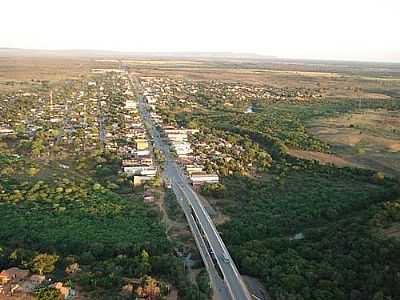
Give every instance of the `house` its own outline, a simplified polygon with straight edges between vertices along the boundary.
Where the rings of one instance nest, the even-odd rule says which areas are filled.
[[[134,187],[139,186],[145,183],[145,182],[153,179],[153,177],[147,176],[143,176],[137,175],[139,176],[134,176],[133,179],[133,183]]]
[[[11,290],[12,293],[16,292],[19,293],[23,293],[28,294],[26,293],[31,293],[45,280],[45,276],[36,275],[32,275],[32,276],[28,278],[13,286]]]
[[[45,280],[45,276],[44,275],[40,275],[34,274],[29,277],[29,281],[33,283],[34,284],[39,285]]]
[[[151,166],[153,165],[153,161],[151,157],[142,157],[139,159],[126,159],[122,160],[122,167],[136,166],[141,165]]]
[[[200,165],[186,165],[185,167],[188,174],[191,175],[194,173],[202,172],[204,168],[204,166]]]
[[[64,286],[63,283],[59,282],[57,282],[50,286],[60,291],[61,295],[67,300],[69,299],[73,299],[76,295],[76,291],[73,289],[69,287]]]
[[[157,102],[157,99],[151,96],[147,96],[146,99],[148,104],[153,104]]]
[[[186,141],[187,139],[187,134],[185,133],[167,133],[167,136],[169,140],[173,142],[174,141]]]
[[[127,166],[123,167],[123,172],[128,174],[129,175],[133,175],[140,174],[146,166],[138,165],[134,166]]]
[[[164,125],[163,127],[162,125],[162,130],[163,128],[164,132],[167,130],[171,129],[175,130],[177,129],[173,126],[169,125]]]
[[[0,284],[6,284],[10,282],[18,282],[24,279],[29,276],[29,271],[27,270],[20,269],[16,267],[13,267],[6,270],[3,270],[0,274]]]
[[[141,161],[142,165],[146,165],[150,166],[153,165],[153,160],[150,156],[148,157],[141,157]]]
[[[139,150],[132,152],[139,157],[145,156],[149,156],[150,155],[150,151],[148,150]]]
[[[4,136],[13,135],[14,133],[15,132],[11,129],[3,127],[0,127],[0,136]]]
[[[126,167],[133,166],[140,164],[140,161],[135,159],[126,159],[122,160],[122,167]]]
[[[192,155],[179,155],[178,159],[177,159],[180,164],[185,166],[186,165],[192,165],[196,160],[196,158]]]
[[[130,109],[134,109],[132,110],[136,109],[137,105],[136,101],[128,100],[127,100],[125,104],[125,108],[129,110]]]
[[[191,182],[193,186],[196,186],[201,185],[205,183],[218,183],[219,181],[219,176],[216,174],[208,174],[204,172],[205,173],[193,173],[190,177]]]
[[[157,170],[154,167],[145,165],[140,165],[136,166],[131,166],[123,167],[123,171],[129,175],[127,176],[138,175],[142,175],[155,176]]]
[[[155,198],[152,192],[148,190],[144,192],[144,202],[149,203],[154,202]]]
[[[150,168],[142,170],[141,173],[141,175],[146,176],[154,177],[156,175],[157,171],[155,168],[151,168],[150,166]]]
[[[134,95],[133,91],[132,91],[128,89],[127,89],[124,94],[130,96],[134,96]]]
[[[193,151],[190,144],[186,142],[182,142],[180,143],[173,143],[172,146],[175,151],[176,151],[177,155],[186,155],[192,153]]]
[[[144,150],[148,149],[149,145],[147,141],[148,140],[142,139],[136,139],[135,142],[136,142],[136,146],[137,150]]]

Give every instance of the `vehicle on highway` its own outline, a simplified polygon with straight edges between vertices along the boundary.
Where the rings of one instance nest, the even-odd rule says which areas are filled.
[[[211,249],[209,252],[209,253],[212,260],[215,266],[217,265],[217,258],[215,254]]]
[[[165,183],[166,187],[169,189],[173,188],[172,187],[172,184],[170,180],[167,180]]]
[[[225,263],[230,263],[230,260],[226,253],[223,253],[222,258]]]

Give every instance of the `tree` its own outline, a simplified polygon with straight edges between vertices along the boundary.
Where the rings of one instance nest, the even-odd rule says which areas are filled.
[[[373,175],[372,179],[374,183],[381,184],[384,182],[385,177],[383,172],[377,172]]]
[[[114,173],[112,169],[110,167],[101,165],[97,165],[96,168],[96,175],[99,177],[105,177],[113,175]]]
[[[156,299],[160,296],[161,292],[158,281],[150,276],[146,276],[141,286],[137,288],[136,292],[139,297],[144,298],[151,300],[155,300]]]
[[[195,129],[199,128],[199,126],[198,122],[194,120],[190,120],[187,124],[187,127],[191,129]]]
[[[9,260],[13,262],[14,264],[21,265],[25,267],[27,267],[32,258],[34,254],[32,251],[21,248],[16,248],[9,256]]]
[[[31,149],[32,153],[33,156],[38,157],[40,156],[45,149],[44,142],[44,137],[41,135],[40,135],[36,137],[35,138],[32,143]]]
[[[33,167],[29,168],[27,170],[27,175],[32,176],[34,176],[38,174],[40,170],[40,169]]]
[[[227,167],[223,166],[219,168],[219,172],[222,177],[225,177],[229,175],[229,169]]]
[[[44,254],[40,254],[33,258],[32,263],[32,268],[31,268],[33,272],[36,272],[42,275],[45,273],[50,273],[54,271],[56,262],[57,262],[59,257],[55,255]]]
[[[80,271],[80,267],[78,263],[76,262],[75,262],[71,264],[66,267],[65,272],[68,274],[73,274],[79,271]]]
[[[15,170],[11,167],[8,166],[6,167],[2,169],[1,169],[0,173],[1,175],[10,176],[14,174],[15,172]]]
[[[375,293],[373,297],[373,300],[385,300],[385,296],[383,292],[381,291],[379,291]]]
[[[62,299],[62,296],[59,290],[56,289],[51,287],[42,287],[35,290],[35,296],[36,296],[38,300],[58,300]]]
[[[208,184],[205,184],[201,189],[201,193],[206,196],[210,196],[216,198],[223,198],[225,194],[225,187],[223,184],[219,183],[212,183]]]
[[[161,179],[159,175],[156,175],[152,181],[150,182],[151,186],[156,187],[160,187],[161,185]]]
[[[137,271],[141,276],[145,275],[149,273],[151,269],[150,256],[146,250],[142,250],[142,251],[139,257],[138,256],[139,261],[137,267]]]
[[[208,273],[207,273],[206,269],[204,269],[197,275],[196,280],[199,290],[210,297],[212,296],[212,292],[211,285]]]

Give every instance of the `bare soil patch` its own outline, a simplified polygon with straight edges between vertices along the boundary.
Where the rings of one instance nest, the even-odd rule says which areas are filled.
[[[9,92],[27,88],[36,81],[56,81],[68,79],[77,79],[88,74],[92,68],[111,68],[119,65],[118,64],[104,61],[95,61],[95,59],[75,57],[36,57],[14,56],[0,56],[0,92]]]
[[[338,165],[354,165],[382,171],[390,175],[396,176],[400,175],[400,111],[372,110],[366,110],[360,113],[346,114],[338,117],[319,119],[308,124],[308,131],[316,137],[331,144],[337,153],[336,157],[313,153],[293,152],[293,155],[307,159],[318,159],[316,160],[331,162]]]
[[[400,224],[396,223],[397,224],[394,224],[390,227],[384,230],[384,234],[388,237],[400,237]]]
[[[290,149],[287,154],[303,159],[310,160],[315,160],[325,165],[327,164],[331,164],[335,165],[339,167],[343,167],[347,166],[354,167],[360,167],[360,166],[339,156],[335,155],[312,151],[306,151],[302,150]]]
[[[271,299],[271,298],[263,284],[262,285],[261,281],[253,277],[245,275],[242,275],[242,277],[251,294],[257,297],[258,299],[267,300]]]

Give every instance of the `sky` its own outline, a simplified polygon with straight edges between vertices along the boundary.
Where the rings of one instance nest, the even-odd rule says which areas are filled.
[[[1,0],[0,35],[0,47],[39,49],[88,49],[139,52],[226,52],[263,54],[287,58],[381,61],[400,62],[400,0],[225,0],[33,0]]]

